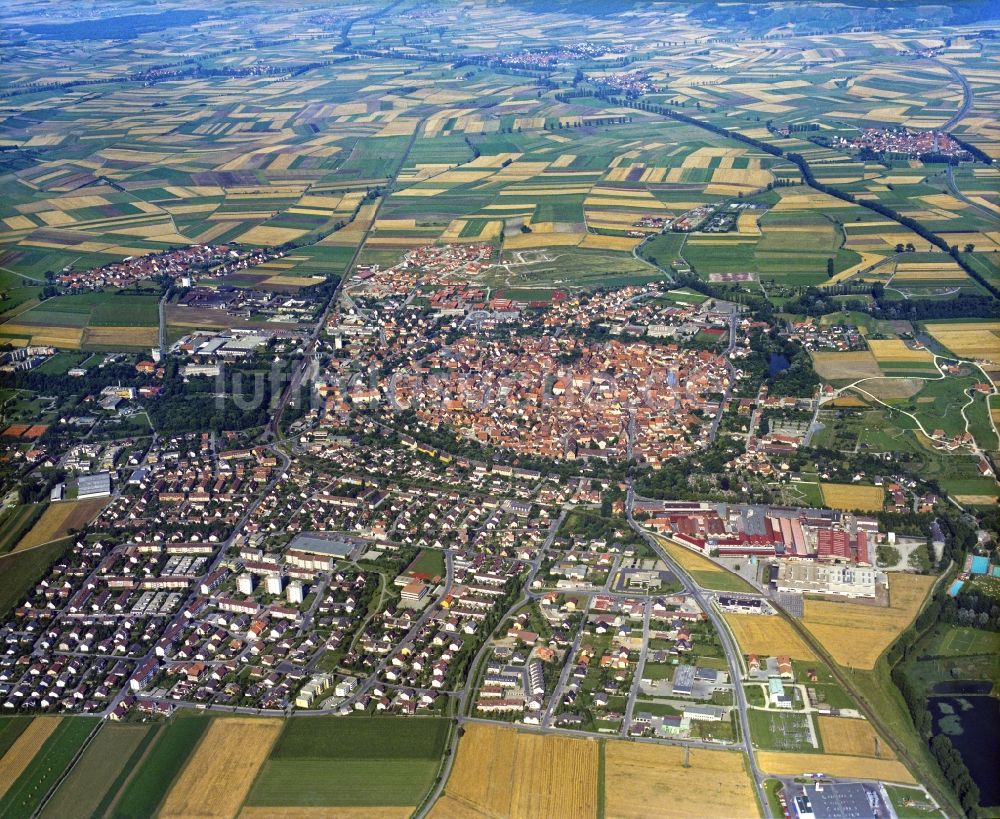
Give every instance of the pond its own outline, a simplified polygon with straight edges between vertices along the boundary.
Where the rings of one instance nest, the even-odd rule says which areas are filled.
[[[153,14],[137,14],[99,19],[92,19],[63,23],[42,23],[23,26],[26,31],[43,38],[63,41],[117,39],[131,39],[143,33],[198,23],[210,15],[205,11],[180,9]]]
[[[933,696],[927,700],[933,719],[933,733],[947,735],[961,755],[973,780],[980,789],[980,804],[984,807],[1000,806],[1000,777],[996,776],[1000,768],[1000,744],[996,741],[1000,732],[1000,699],[988,696]]]
[[[790,366],[790,361],[785,355],[778,353],[771,353],[769,357],[768,366],[769,377],[773,377],[785,370]]]

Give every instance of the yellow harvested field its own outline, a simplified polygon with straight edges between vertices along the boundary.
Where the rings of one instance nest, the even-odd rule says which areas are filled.
[[[164,817],[218,817],[228,819],[237,814],[253,782],[259,767],[267,757],[284,724],[282,719],[234,718],[219,718],[214,720],[168,793],[159,816]]]
[[[964,505],[981,506],[990,506],[995,505],[1000,501],[996,496],[986,495],[971,495],[962,494],[954,496],[956,500]]]
[[[921,378],[886,377],[881,379],[873,379],[866,381],[860,388],[875,398],[883,400],[907,398],[917,394],[925,385],[926,381]],[[859,403],[855,406],[864,406],[868,403],[860,396],[853,396]],[[848,404],[840,404],[832,401],[828,406],[851,406]],[[842,400],[846,400],[849,396],[842,396]]]
[[[0,798],[4,795],[24,771],[42,746],[60,724],[62,718],[51,716],[35,717],[0,759]]]
[[[860,251],[861,261],[854,265],[841,271],[820,285],[821,288],[833,286],[849,279],[856,275],[862,270],[866,270],[881,259],[882,255]]]
[[[737,818],[757,817],[759,813],[752,785],[741,754],[721,750],[691,749],[685,766],[685,750],[679,747],[611,741],[606,744],[605,800],[605,815],[610,819],[627,819],[651,816],[674,817],[709,816]],[[566,816],[577,815],[567,812],[559,812]]]
[[[431,812],[431,818],[480,815],[518,818],[560,816],[597,817],[598,744],[595,740],[531,734],[500,725],[469,724],[459,744],[457,760],[446,785],[443,798],[437,802]]]
[[[0,336],[30,338],[32,345],[60,347],[66,349],[78,349],[82,343],[83,330],[79,328],[73,328],[23,324],[8,322],[0,325]]]
[[[684,569],[690,571],[715,572],[724,572],[725,570],[709,559],[699,555],[692,550],[663,537],[656,538],[671,557]]]
[[[68,531],[80,529],[97,516],[107,503],[108,499],[92,499],[79,501],[67,501],[50,504],[40,518],[16,545],[14,552],[31,548],[66,536]]]
[[[909,347],[900,339],[887,339],[881,340],[869,339],[868,343],[872,353],[877,361],[893,361],[929,363],[933,362],[933,356],[927,349],[913,349]]]
[[[320,276],[298,276],[277,274],[262,281],[262,284],[274,286],[297,288],[312,286],[324,281],[324,278]]]
[[[711,183],[754,188],[764,187],[775,179],[770,171],[762,170],[719,168],[713,172]]]
[[[878,377],[882,374],[875,359],[871,353],[867,351],[857,352],[812,352],[814,370],[826,381],[837,380],[853,380],[870,377]]]
[[[957,323],[928,323],[925,328],[933,337],[957,356],[972,359],[986,359],[1000,362],[1000,321],[972,321]]]
[[[638,238],[591,234],[587,234],[579,245],[584,248],[613,250],[622,251],[630,251],[643,240]]]
[[[877,741],[878,735],[868,720],[818,715],[818,724],[824,750],[828,754],[877,757],[883,759],[895,759],[896,755],[884,740]]]
[[[815,654],[782,617],[726,613],[724,617],[744,655],[755,654],[761,656],[786,656],[800,660],[815,660]]]
[[[391,806],[369,807],[340,806],[334,807],[305,807],[301,806],[287,807],[248,807],[243,808],[238,815],[238,819],[274,819],[278,817],[285,819],[409,819],[417,806],[407,807]]]
[[[504,241],[504,248],[509,250],[554,246],[577,246],[585,236],[580,233],[543,233],[533,232],[528,234],[520,233],[506,237]]]
[[[934,580],[931,576],[894,573],[889,576],[889,607],[883,607],[858,602],[821,600],[806,598],[804,616],[801,621],[820,642],[839,665],[864,669],[872,669],[880,655],[916,616]]]
[[[789,776],[819,772],[835,777],[856,778],[913,784],[917,782],[903,764],[895,760],[891,760],[829,754],[803,754],[762,751],[757,753],[757,762],[761,770],[774,775]]]
[[[781,200],[772,207],[772,212],[779,212],[793,210],[823,209],[852,207],[852,205],[832,196],[820,193],[790,193],[782,195]]]
[[[884,504],[884,489],[881,487],[850,484],[820,483],[825,504],[831,508],[848,511],[858,510],[867,511],[880,511]]]
[[[156,345],[158,340],[158,329],[154,327],[107,326],[91,327],[84,330],[82,341],[83,346],[98,347],[148,347]]]
[[[244,244],[265,245],[279,245],[296,239],[304,235],[306,231],[297,229],[262,226],[257,226],[240,235],[236,241]]]
[[[756,213],[752,211],[747,211],[743,210],[737,218],[737,230],[740,235],[754,235],[759,236],[761,233],[758,222],[758,217]]]
[[[845,394],[831,401],[824,403],[824,407],[855,408],[868,407],[868,403],[857,395]],[[867,384],[866,382],[866,389],[870,389]]]

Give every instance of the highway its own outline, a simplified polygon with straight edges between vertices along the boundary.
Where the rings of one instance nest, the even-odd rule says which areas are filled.
[[[721,616],[694,581],[667,553],[653,536],[636,522],[633,516],[635,494],[631,478],[629,478],[625,508],[628,521],[633,530],[640,534],[659,559],[666,564],[684,586],[684,591],[691,595],[708,617],[717,633],[726,656],[729,675],[732,684],[741,732],[741,744],[746,754],[750,772],[765,819],[771,819],[771,810],[762,784],[767,777],[757,766],[751,737],[746,696],[742,684],[742,656]]]

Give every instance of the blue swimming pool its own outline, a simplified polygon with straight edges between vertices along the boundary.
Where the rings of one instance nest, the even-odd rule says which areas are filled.
[[[964,584],[964,581],[958,580],[955,580],[949,589],[948,594],[953,597],[957,596],[958,593]]]
[[[985,556],[976,556],[972,558],[971,568],[970,570],[972,574],[986,574],[989,570],[989,559]]]

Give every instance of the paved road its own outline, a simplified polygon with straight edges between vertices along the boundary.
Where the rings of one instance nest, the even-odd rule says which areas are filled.
[[[710,619],[718,635],[726,656],[730,679],[732,683],[741,731],[741,744],[746,754],[752,779],[766,819],[771,819],[771,811],[762,783],[767,777],[757,766],[752,743],[748,715],[748,707],[744,690],[740,682],[742,676],[741,655],[727,627],[719,614],[696,583],[666,552],[655,538],[635,521],[633,514],[635,495],[634,489],[629,478],[625,509],[630,526],[641,535],[656,555],[671,569],[681,582],[686,593],[691,595]]]
[[[464,687],[458,695],[458,703],[456,708],[457,720],[459,724],[470,721],[479,721],[466,715],[466,711],[473,706],[468,696],[477,688],[478,674],[486,655],[491,648],[490,635],[485,635],[483,643],[469,667],[469,674]],[[526,603],[530,598],[527,592],[539,570],[543,556],[550,547],[568,512],[564,509],[552,524],[548,535],[539,551],[535,560],[531,562],[529,572],[522,586],[522,593],[499,619],[501,624],[517,609]],[[440,796],[444,789],[457,755],[460,732],[454,729],[445,757],[445,763],[438,781],[434,789],[427,797],[415,813],[415,819],[423,819]]]
[[[165,356],[167,352],[166,345],[166,332],[165,305],[167,298],[167,294],[163,294],[158,304],[158,318],[159,322],[158,337],[158,347],[161,354]]]
[[[291,400],[298,392],[310,365],[317,354],[318,338],[325,326],[328,315],[336,305],[345,284],[349,279],[371,232],[375,225],[383,203],[390,194],[425,121],[426,117],[419,120],[411,135],[398,163],[381,194],[376,201],[376,206],[370,222],[347,265],[342,276],[310,335],[310,340],[302,361],[293,374],[286,389],[282,394],[272,419],[267,429],[267,437],[277,440],[281,439],[280,419]]]
[[[542,727],[550,727],[556,711],[561,700],[570,675],[574,667],[574,661],[580,649],[586,626],[586,615],[581,620],[576,635],[565,656],[563,667],[558,680],[551,694],[548,707],[542,719]]]
[[[631,722],[636,701],[639,693],[642,673],[648,652],[648,645],[650,637],[650,625],[652,605],[648,599],[644,606],[643,628],[642,635],[642,645],[639,659],[636,665],[635,672],[627,702],[620,734],[626,736]]]
[[[964,192],[962,192],[955,181],[953,174],[953,167],[949,165],[945,174],[946,183],[952,195],[973,209],[982,216],[988,217],[991,221],[996,220],[997,216],[994,212],[970,199]]]
[[[958,111],[940,127],[940,131],[947,131],[951,129],[967,115],[973,104],[973,92],[968,82],[958,69],[951,65],[935,58],[928,58],[927,61],[945,70],[961,84],[963,92],[963,101]]]

